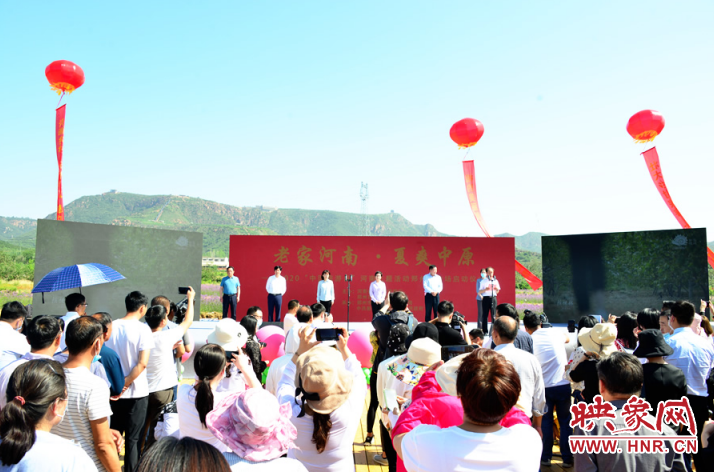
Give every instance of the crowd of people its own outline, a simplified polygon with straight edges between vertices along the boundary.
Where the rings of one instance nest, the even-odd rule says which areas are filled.
[[[263,386],[262,344],[256,336],[264,315],[259,307],[251,307],[240,321],[224,317],[192,356],[195,378],[183,380],[180,359],[191,345],[187,338],[194,316],[194,291],[189,287],[185,315],[165,297],[132,292],[125,297],[126,314],[118,319],[102,312],[88,315],[86,297],[76,293],[66,297],[67,313],[61,317],[42,315],[30,318],[21,302],[6,302],[0,314],[0,471],[120,471],[123,450],[123,471],[222,471],[263,470],[341,472],[355,470],[353,444],[369,393],[365,444],[374,444],[377,422],[383,450],[372,459],[394,471],[494,470],[528,471],[552,464],[555,441],[559,444],[563,467],[579,471],[708,470],[714,463],[711,444],[714,344],[706,310],[711,304],[702,301],[698,312],[689,301],[665,302],[661,309],[648,309],[603,320],[591,315],[581,317],[573,333],[550,327],[544,316],[527,311],[522,317],[510,303],[495,306],[493,323],[469,331],[449,300],[436,302],[434,319],[419,323],[413,315],[405,292],[386,293],[382,303],[374,303],[372,368],[368,386],[360,362],[349,347],[349,331],[334,324],[323,303],[304,305],[291,299],[284,320],[286,354],[272,361]],[[624,449],[616,454],[570,451],[570,435],[602,437],[627,424],[626,406],[632,396],[644,398],[652,408],[640,417],[653,423],[660,403],[688,398],[699,443],[696,455],[669,450],[639,455]],[[610,402],[616,411],[608,421],[595,419],[593,428],[571,427],[573,402],[593,403]],[[629,434],[649,436],[694,434],[675,424],[659,432],[645,426]],[[325,328],[337,330],[335,339],[318,341],[317,333]],[[316,298],[331,298],[329,284],[323,282]],[[484,300],[498,289],[484,282]],[[379,300],[384,289],[377,278],[374,293]],[[224,284],[225,290],[239,291],[239,285]]]

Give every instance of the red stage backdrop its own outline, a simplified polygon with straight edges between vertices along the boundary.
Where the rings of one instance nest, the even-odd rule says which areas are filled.
[[[230,236],[230,261],[241,284],[241,298],[237,309],[240,320],[250,305],[257,305],[267,313],[267,293],[265,289],[267,278],[273,274],[273,267],[280,264],[283,268],[282,275],[286,277],[287,291],[283,297],[282,314],[286,312],[289,299],[298,299],[303,305],[316,303],[317,286],[323,269],[328,269],[335,284],[336,300],[332,310],[336,322],[347,322],[347,284],[344,275],[353,275],[351,289],[350,322],[371,322],[372,318],[369,291],[369,286],[376,271],[381,271],[388,291],[404,291],[410,299],[409,307],[422,322],[425,311],[422,278],[428,271],[428,265],[436,265],[444,285],[441,300],[450,300],[469,322],[477,322],[476,283],[482,267],[493,266],[502,288],[498,302],[515,304],[515,243],[513,238],[419,237],[261,236],[242,236]]]

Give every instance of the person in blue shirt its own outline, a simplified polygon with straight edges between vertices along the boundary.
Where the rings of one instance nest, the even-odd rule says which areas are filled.
[[[112,330],[112,318],[107,312],[97,312],[91,316],[101,323],[103,330],[103,336],[102,347],[99,354],[99,361],[105,369],[107,378],[110,384],[110,392],[111,396],[116,396],[121,394],[125,384],[125,378],[118,354],[113,350],[104,344],[110,338]]]
[[[237,320],[237,316],[236,312],[238,303],[240,299],[240,283],[238,278],[234,276],[234,268],[230,266],[226,269],[227,273],[227,276],[222,278],[220,285],[220,291],[222,296],[223,308],[223,318],[228,317],[229,306],[231,310],[231,317],[235,320]]]

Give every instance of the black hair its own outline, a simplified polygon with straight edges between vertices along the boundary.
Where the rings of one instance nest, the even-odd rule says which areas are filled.
[[[390,304],[391,308],[395,311],[403,311],[407,308],[408,304],[408,297],[403,291],[397,291],[390,294]]]
[[[497,305],[496,309],[496,313],[500,316],[507,316],[519,321],[519,317],[516,309],[513,305],[508,303],[507,303]]]
[[[434,265],[430,265],[429,267],[429,271],[431,271],[433,269],[438,268]]]
[[[235,270],[233,266],[229,266],[225,269],[228,270],[230,269]]]
[[[18,464],[35,443],[35,432],[37,424],[46,414],[48,410],[58,398],[65,399],[67,394],[65,375],[63,368],[58,362],[51,359],[36,359],[27,362],[17,367],[12,374],[8,382],[6,394],[9,401],[0,413],[0,462],[6,466]],[[21,396],[22,401],[14,399]]]
[[[259,306],[252,306],[250,307],[249,307],[246,313],[246,316],[252,316],[256,318],[255,313],[259,312],[257,311],[262,311]]]
[[[134,291],[125,296],[125,305],[127,313],[132,313],[140,310],[141,306],[148,306],[149,302],[148,298],[142,293],[138,291]]]
[[[677,301],[669,300],[664,300],[662,303],[662,310],[669,309],[671,310],[672,307],[676,302]]]
[[[73,293],[65,296],[65,305],[68,311],[76,311],[76,307],[84,303],[87,299],[80,293]]]
[[[28,314],[26,307],[21,303],[17,301],[12,301],[4,303],[0,312],[0,320],[5,321],[11,322],[16,320],[20,318],[26,318]]]
[[[528,313],[524,315],[523,319],[524,327],[528,329],[535,329],[540,326],[541,326],[542,322],[540,316],[537,314],[529,311]]]
[[[155,305],[150,307],[147,311],[145,315],[145,320],[148,326],[153,330],[158,328],[161,324],[163,320],[167,318],[167,313],[165,307],[161,305]]]
[[[313,314],[312,310],[309,306],[305,305],[301,305],[298,309],[296,313],[296,318],[298,322],[303,323],[309,323],[312,318],[313,318]]]
[[[39,351],[51,346],[59,334],[61,330],[59,321],[54,317],[45,315],[41,315],[31,319],[25,332],[28,341],[33,351]]]
[[[326,269],[324,271],[323,269],[321,276],[321,280],[325,280],[324,279],[325,274],[330,275],[330,271]]]
[[[316,318],[320,317],[326,310],[324,306],[320,303],[315,303],[310,307],[312,311],[313,317]]]
[[[257,322],[258,322],[257,318],[251,315],[246,315],[241,319],[240,323],[246,330],[249,337],[254,336],[257,330]]]
[[[682,327],[690,326],[693,322],[695,313],[695,309],[693,304],[687,301],[677,301],[670,308],[672,316],[676,319],[678,324]]]
[[[70,355],[77,355],[91,348],[94,342],[103,336],[103,329],[101,323],[91,316],[80,316],[68,324],[65,337],[65,341]]]
[[[627,349],[634,349],[637,343],[637,339],[634,333],[634,329],[638,327],[636,316],[630,312],[626,312],[618,318],[617,327],[617,338],[623,341]]]
[[[282,266],[277,265],[275,266],[274,267],[274,271],[277,270],[281,270],[282,272]]]
[[[97,312],[91,316],[96,319],[100,322],[102,326],[103,334],[105,334],[108,332],[109,328],[112,324],[113,320],[110,314],[106,312]]]
[[[597,323],[597,320],[591,315],[584,315],[579,319],[577,327],[580,330],[584,328],[590,328],[594,327]]]
[[[515,341],[518,331],[518,323],[512,318],[507,316],[497,318],[493,323],[492,327],[494,332],[498,333],[501,339],[505,341]]]
[[[485,338],[485,334],[483,330],[478,328],[474,329],[472,329],[469,333],[469,337],[476,339],[476,338],[483,339]]]
[[[645,308],[638,313],[636,318],[638,326],[643,330],[650,329],[655,329],[659,330],[659,321],[660,311],[655,309],[649,308]]]
[[[437,309],[437,313],[439,317],[443,317],[450,316],[454,313],[454,306],[452,302],[447,300],[439,302]]]
[[[209,443],[188,436],[180,439],[171,436],[167,436],[154,443],[149,449],[145,450],[136,468],[136,472],[192,472],[196,471],[207,472],[231,472],[230,466],[222,453]]]
[[[294,299],[289,301],[287,306],[289,311],[299,306],[300,305],[298,300],[296,299]]]
[[[379,276],[383,275],[381,271],[376,271],[374,275],[376,277],[377,275],[381,275]]]
[[[206,344],[197,351],[194,357],[194,370],[198,379],[193,388],[196,392],[195,405],[201,423],[206,429],[206,416],[213,410],[214,404],[214,398],[210,383],[213,379],[224,371],[227,362],[224,349],[216,344]],[[248,317],[254,320],[256,319],[252,317]]]
[[[597,365],[598,377],[610,393],[624,395],[639,395],[643,384],[644,376],[642,364],[638,358],[630,354],[618,351],[600,360]]]

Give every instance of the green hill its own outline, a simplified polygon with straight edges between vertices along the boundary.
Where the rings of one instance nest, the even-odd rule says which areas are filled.
[[[284,209],[261,207],[238,207],[186,196],[155,195],[153,196],[113,192],[82,197],[65,206],[65,220],[70,221],[191,231],[204,233],[204,253],[220,256],[228,253],[228,242],[230,234],[330,235],[347,236],[364,234],[363,219],[361,214],[318,210]],[[381,236],[446,236],[431,225],[415,225],[399,214],[391,213],[379,215],[369,215],[369,234]],[[23,218],[0,218],[0,239],[24,247],[33,247],[36,234],[36,221]],[[47,219],[55,219],[57,214],[49,214]]]
[[[529,232],[521,236],[515,236],[509,233],[505,233],[496,235],[495,237],[511,237],[515,238],[515,245],[517,249],[539,253],[541,253],[541,236],[549,236],[544,233],[533,232]]]

